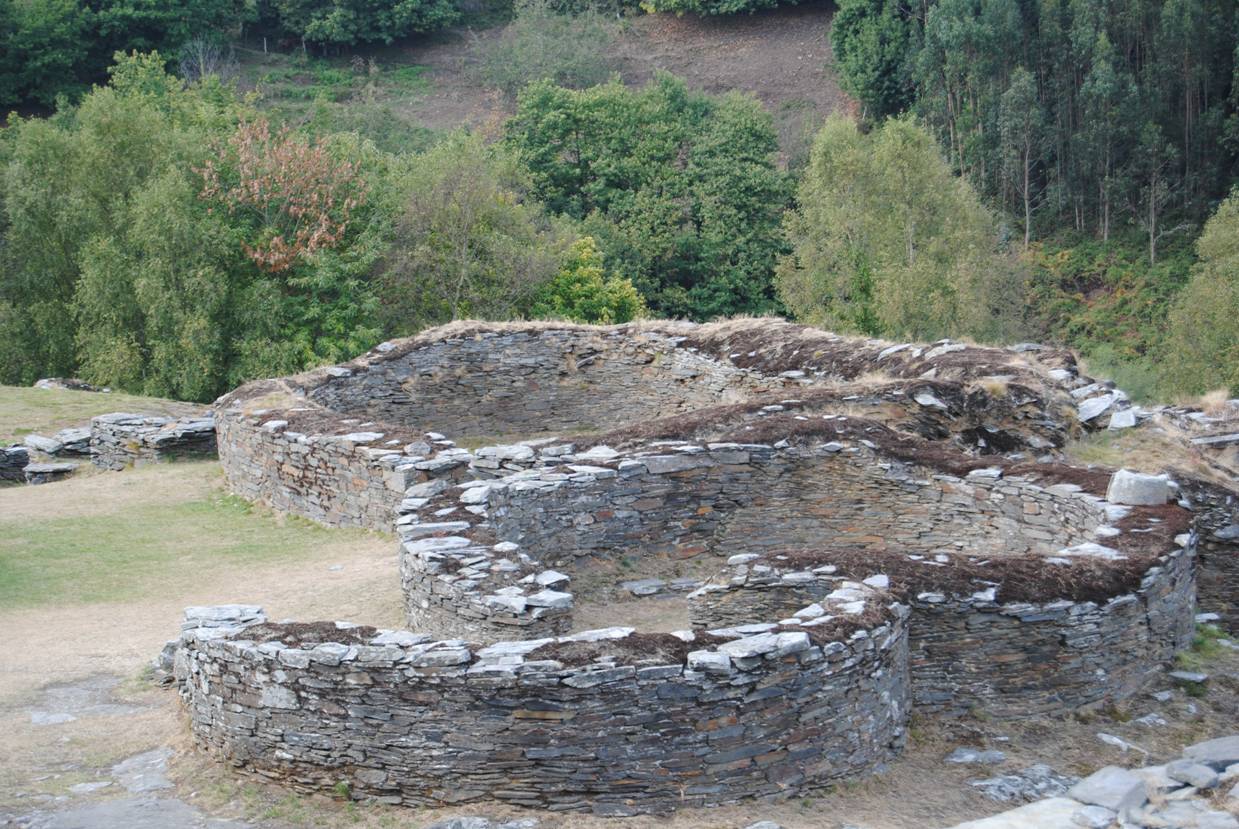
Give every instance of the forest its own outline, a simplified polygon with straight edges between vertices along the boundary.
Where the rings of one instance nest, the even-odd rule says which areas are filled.
[[[12,110],[0,130],[0,383],[28,384],[43,376],[71,376],[138,393],[205,402],[245,380],[347,359],[383,340],[457,318],[549,318],[612,324],[645,316],[702,319],[774,313],[839,331],[893,339],[955,337],[1000,344],[1032,339],[1068,345],[1141,399],[1239,389],[1239,196],[1231,196],[1239,165],[1238,2],[1228,0],[839,0],[824,48],[852,105],[819,118],[801,152],[788,150],[770,107],[743,91],[705,92],[666,72],[628,83],[606,62],[606,45],[637,15],[767,15],[773,0],[531,0],[476,6],[445,0],[88,0],[0,0],[0,105]],[[382,47],[428,37],[448,27],[499,31],[464,68],[504,103],[502,123],[432,130],[384,110],[376,90],[420,82],[413,67],[381,67]],[[360,91],[341,103],[326,95],[283,109],[240,80],[237,48],[284,53],[297,71]]]

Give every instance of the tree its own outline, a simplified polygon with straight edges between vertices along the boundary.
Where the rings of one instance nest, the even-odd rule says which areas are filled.
[[[397,39],[414,33],[431,31],[451,24],[457,19],[458,11],[450,0],[315,0],[273,0],[279,24],[284,30],[306,42],[334,46],[373,42],[391,43]]]
[[[372,203],[386,191],[353,206],[346,222],[339,211],[364,170],[382,182],[381,156],[350,135],[311,145],[288,136],[253,137],[255,116],[213,80],[190,88],[165,72],[159,55],[137,55],[121,59],[108,86],[96,88],[77,106],[48,119],[16,119],[0,147],[4,243],[0,248],[0,339],[6,339],[0,381],[26,383],[46,374],[73,375],[140,393],[206,401],[245,380],[348,358],[378,342],[377,305],[370,278],[387,231]],[[201,171],[213,170],[206,196]],[[325,231],[319,213],[331,219]]]
[[[90,21],[89,11],[73,0],[0,0],[0,107],[30,102],[49,107],[58,93],[75,92],[82,83],[83,62],[81,54],[86,48]]]
[[[402,200],[393,243],[381,281],[383,315],[388,331],[398,334],[410,333],[431,325],[466,317],[505,319],[526,315],[537,289],[555,274],[568,240],[568,231],[547,216],[541,204],[532,196],[530,179],[509,150],[501,146],[487,146],[480,136],[458,133],[411,161],[403,175]]]
[[[794,250],[780,264],[776,281],[782,300],[795,316],[805,322],[872,335],[920,339],[967,335],[994,339],[1006,335],[1000,307],[1013,307],[1014,269],[998,251],[993,222],[965,181],[954,176],[927,130],[908,117],[890,119],[870,135],[863,135],[851,121],[834,115],[819,132],[797,198],[797,209],[789,214],[785,225]]]
[[[1102,240],[1108,239],[1111,231],[1115,196],[1122,193],[1123,185],[1120,176],[1123,169],[1133,102],[1137,93],[1133,82],[1118,62],[1109,38],[1103,33],[1098,36],[1093,64],[1080,90],[1085,128],[1078,135],[1079,152],[1089,170],[1089,176],[1097,188],[1097,226]]]
[[[1183,225],[1167,228],[1162,221],[1164,211],[1175,194],[1174,186],[1176,179],[1174,172],[1178,162],[1178,154],[1175,147],[1163,138],[1160,128],[1155,123],[1149,122],[1142,128],[1140,141],[1135,149],[1130,171],[1135,181],[1135,201],[1132,212],[1136,222],[1145,232],[1148,242],[1148,258],[1151,265],[1157,262],[1158,242],[1167,234],[1183,229]]]
[[[1206,225],[1197,243],[1198,263],[1188,284],[1177,297],[1169,316],[1169,328],[1163,364],[1163,373],[1168,386],[1180,392],[1197,394],[1218,388],[1227,388],[1233,393],[1239,390],[1239,192],[1225,200]]]
[[[629,322],[644,313],[644,304],[630,280],[614,276],[606,277],[602,256],[594,239],[586,236],[573,243],[565,262],[556,275],[539,289],[531,311],[532,317],[562,319],[591,324],[613,324]]]
[[[1031,240],[1033,204],[1041,189],[1035,173],[1043,154],[1045,125],[1037,94],[1035,78],[1021,66],[1012,77],[1011,83],[1001,102],[1001,115],[1000,127],[1008,176],[1023,206],[1024,248],[1027,249]]]
[[[554,212],[583,221],[583,231],[595,238],[611,266],[631,279],[656,314],[704,319],[719,315],[768,312],[776,307],[770,280],[774,265],[783,248],[779,222],[790,192],[788,177],[775,168],[776,141],[770,116],[754,98],[734,94],[717,98],[689,92],[681,81],[662,74],[646,88],[632,91],[617,81],[578,92],[546,82],[531,84],[519,96],[517,112],[507,127],[507,141],[530,171],[535,194]]]
[[[879,118],[903,112],[913,102],[913,91],[907,65],[913,31],[913,26],[902,4],[896,0],[841,0],[831,23],[831,42],[842,84],[847,92],[863,102],[868,117]]]
[[[366,189],[355,164],[332,157],[323,138],[311,143],[293,136],[286,126],[273,135],[265,118],[241,124],[215,158],[209,158],[199,171],[203,179],[202,199],[218,203],[252,228],[252,241],[243,244],[246,253],[259,267],[273,273],[285,272],[323,250],[340,245],[356,212],[365,203]]]

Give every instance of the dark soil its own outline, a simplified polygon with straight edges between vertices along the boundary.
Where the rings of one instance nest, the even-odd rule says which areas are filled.
[[[655,664],[662,665],[684,663],[690,652],[709,648],[731,640],[735,637],[724,637],[698,631],[693,642],[686,642],[669,633],[634,633],[621,639],[612,639],[593,642],[557,642],[541,646],[525,656],[529,660],[556,660],[568,667],[578,667],[591,664],[601,658],[607,658],[629,664]]]
[[[1116,596],[1130,593],[1138,587],[1143,576],[1158,561],[1154,555],[1133,556],[1117,561],[1081,558],[1068,565],[1048,563],[1042,555],[1006,555],[990,559],[956,556],[941,564],[909,559],[906,553],[840,549],[836,550],[803,550],[767,555],[762,560],[781,569],[809,569],[829,564],[838,567],[837,574],[857,581],[881,572],[890,578],[890,592],[902,600],[912,599],[922,591],[964,597],[997,586],[996,601],[1001,603],[1018,602],[1041,603],[1062,599],[1103,603]]]
[[[348,645],[366,645],[378,632],[376,628],[369,626],[360,626],[348,628],[338,628],[335,622],[321,621],[301,623],[262,623],[250,626],[235,635],[234,639],[261,642],[279,642],[292,647],[311,646],[326,643],[338,643]]]
[[[1032,381],[1035,373],[1007,350],[976,346],[940,355],[932,361],[912,356],[912,348],[890,354],[879,363],[877,357],[889,344],[875,340],[859,340],[776,319],[757,319],[751,326],[706,328],[689,334],[684,344],[728,360],[738,366],[772,374],[790,370],[816,370],[842,380],[853,380],[876,369],[895,377],[915,379],[931,369],[937,369],[937,379],[965,380],[994,376],[1026,376]]]

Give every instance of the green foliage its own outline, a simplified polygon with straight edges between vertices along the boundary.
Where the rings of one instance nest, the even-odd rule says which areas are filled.
[[[1137,366],[1159,358],[1167,313],[1178,291],[1186,284],[1194,257],[1189,243],[1179,236],[1154,265],[1149,263],[1142,238],[1130,233],[1105,242],[1076,234],[1064,234],[1032,246],[1026,258],[1031,270],[1030,301],[1040,317],[1039,326],[1052,339],[1078,349],[1120,374],[1123,366]]]
[[[565,87],[581,88],[602,83],[611,75],[612,65],[606,56],[619,30],[615,22],[598,11],[586,9],[574,14],[560,13],[550,0],[520,0],[515,7],[515,18],[494,41],[478,41],[476,48],[476,76],[483,84],[497,88],[512,96],[531,81],[547,80]]]
[[[1193,270],[1191,280],[1177,297],[1170,313],[1165,358],[1165,373],[1168,385],[1178,391],[1195,394],[1226,387],[1232,393],[1239,391],[1239,194],[1231,194],[1207,223],[1197,243],[1199,262]]]
[[[600,324],[613,324],[629,322],[641,315],[644,310],[644,303],[630,280],[619,277],[606,277],[602,255],[594,239],[586,236],[574,243],[564,264],[553,278],[538,290],[531,312],[532,317],[562,319],[581,323]]]
[[[754,12],[763,9],[773,8],[780,5],[779,0],[641,0],[641,8],[648,12],[669,12],[681,15],[687,13],[701,15],[723,15]]]
[[[90,25],[90,13],[75,0],[0,0],[0,107],[29,102],[49,107],[57,94],[75,91],[81,84],[82,59],[80,54],[86,40]]]
[[[790,196],[790,179],[773,164],[776,145],[770,116],[755,99],[734,94],[718,98],[689,92],[681,81],[664,75],[643,89],[630,90],[617,81],[578,92],[546,82],[533,83],[519,96],[517,112],[508,125],[507,140],[531,171],[534,192],[550,210],[583,221],[583,231],[595,238],[612,268],[628,275],[656,314],[701,319],[727,314],[768,312],[776,307],[771,281],[774,264],[784,245],[778,222]]]
[[[970,335],[982,339],[1003,339],[1015,333],[1010,311],[1018,307],[1017,269],[998,249],[993,222],[965,181],[953,175],[930,134],[910,118],[890,119],[870,135],[863,135],[852,121],[837,116],[829,119],[818,135],[798,195],[798,209],[788,215],[787,230],[794,252],[780,263],[777,286],[784,303],[801,321],[872,335],[929,340],[944,336]]]
[[[1112,381],[1135,401],[1144,404],[1150,404],[1165,399],[1161,373],[1151,357],[1120,356],[1118,349],[1109,344],[1100,344],[1083,354],[1084,369],[1089,376]]]
[[[1178,226],[1162,214],[1200,219],[1212,201],[1227,192],[1239,158],[1235,50],[1239,4],[1236,0],[938,0],[910,5],[892,0],[842,0],[831,33],[844,84],[876,118],[912,107],[934,129],[956,170],[966,174],[980,193],[1019,218],[1029,236],[1070,228],[1106,239],[1131,223],[1145,235],[1150,261],[1156,261],[1158,240]]]
[[[526,315],[537,289],[556,273],[569,233],[550,219],[532,194],[529,178],[511,152],[502,145],[487,146],[480,136],[459,133],[424,153],[411,159],[400,177],[395,237],[382,278],[382,316],[388,332],[408,334],[428,326],[460,318],[509,319]]]
[[[235,214],[203,198],[203,171],[247,112],[224,91],[209,84],[187,89],[165,73],[158,55],[125,57],[113,73],[113,84],[93,90],[77,108],[64,110],[49,120],[17,120],[6,134],[2,194],[5,238],[0,285],[0,310],[0,327],[12,329],[19,358],[0,365],[3,381],[24,384],[47,374],[77,375],[124,390],[204,401],[248,378],[341,359],[377,342],[376,303],[367,277],[382,250],[383,222],[372,210],[355,215],[346,234],[276,274],[261,269],[245,252],[261,229],[251,215]],[[372,149],[343,139],[332,145],[342,167],[348,158],[373,166],[380,163]]]
[[[88,4],[72,0],[0,0],[0,106],[23,104],[50,107],[59,95],[77,94],[91,83],[102,80],[116,53],[135,51],[175,54],[190,38],[232,33],[251,16],[245,0],[100,0]]]
[[[909,53],[913,28],[900,3],[895,0],[841,0],[831,24],[831,42],[842,85],[846,91],[861,101],[870,117],[879,118],[903,111],[912,101],[912,90],[904,64]]]
[[[310,43],[329,45],[348,45],[367,42],[390,43],[409,34],[434,30],[450,24],[458,18],[457,6],[449,0],[272,0],[272,5],[277,15],[281,29]]]
[[[422,151],[434,142],[435,135],[407,113],[408,106],[423,97],[430,88],[426,66],[410,65],[388,68],[372,58],[368,61],[318,58],[297,52],[292,55],[240,50],[239,74],[243,85],[252,85],[260,96],[258,105],[275,121],[304,125],[305,131],[318,135],[346,132],[354,132],[371,141],[382,150],[394,153]]]

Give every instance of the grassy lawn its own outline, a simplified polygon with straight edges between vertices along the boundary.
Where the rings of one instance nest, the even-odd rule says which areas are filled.
[[[101,393],[61,390],[48,390],[25,387],[0,386],[0,445],[21,442],[25,435],[36,433],[50,436],[60,429],[87,425],[92,416],[114,412],[129,412],[177,415],[197,413],[206,409],[205,405],[138,396],[117,392]]]
[[[102,514],[33,514],[17,502],[21,496],[51,496],[64,484],[0,491],[0,609],[86,603],[135,601],[163,589],[168,583],[193,580],[196,573],[231,570],[241,573],[247,567],[281,561],[293,562],[322,547],[365,542],[367,533],[327,529],[303,520],[279,517],[214,488],[218,467],[213,463],[188,463],[117,473],[146,482]]]

